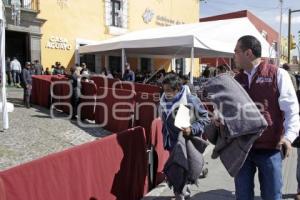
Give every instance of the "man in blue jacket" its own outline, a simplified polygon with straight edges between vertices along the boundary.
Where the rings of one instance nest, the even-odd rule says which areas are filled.
[[[194,135],[195,136],[200,136],[204,131],[204,126],[209,123],[208,114],[201,102],[197,97],[187,93],[186,88],[182,87],[182,83],[179,77],[175,74],[168,74],[164,79],[162,83],[164,92],[161,98],[160,102],[160,106],[161,116],[163,123],[162,133],[163,133],[164,148],[171,152],[178,140],[179,133],[182,132],[185,137]],[[191,125],[190,127],[185,127],[179,128],[174,125],[176,113],[178,111],[178,107],[182,104],[188,107],[190,111]],[[184,191],[174,191],[177,200],[184,200],[188,194]]]

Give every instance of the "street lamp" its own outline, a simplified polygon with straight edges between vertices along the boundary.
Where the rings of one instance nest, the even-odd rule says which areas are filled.
[[[291,42],[291,37],[290,39],[291,31],[291,17],[292,13],[300,12],[300,10],[293,10],[289,9],[288,22],[288,63],[290,63],[290,58]]]

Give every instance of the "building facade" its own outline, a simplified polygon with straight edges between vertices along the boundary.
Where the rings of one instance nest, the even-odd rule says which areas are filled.
[[[16,13],[16,11],[11,5],[16,0],[4,0],[5,9],[6,25],[6,45],[5,49],[7,57],[17,57],[23,65],[27,61],[35,60],[41,58],[41,43],[42,33],[41,28],[45,21],[45,20],[38,18],[39,10],[39,2],[36,0],[26,0],[18,1],[20,9],[19,8],[20,16],[20,24],[16,25],[15,21],[12,17],[12,13]]]
[[[7,56],[13,57],[14,56],[21,57],[22,64],[26,61],[40,60],[44,67],[50,67],[58,60],[63,66],[70,67],[77,63],[86,62],[92,71],[99,72],[103,66],[114,68],[119,68],[121,61],[119,55],[108,55],[104,56],[94,55],[88,55],[80,56],[77,50],[79,46],[90,44],[132,31],[156,27],[167,26],[186,23],[193,23],[198,22],[199,16],[199,1],[191,0],[184,1],[180,0],[91,0],[87,1],[83,0],[21,0],[21,21],[20,26],[14,26],[12,20],[7,20]],[[182,65],[190,62],[185,62],[181,60],[173,60],[161,58],[153,58],[143,55],[143,57],[138,57],[126,58],[133,68],[140,71],[152,71],[162,66],[168,70],[175,69],[176,62]],[[11,42],[15,38],[15,35],[18,35],[17,42],[24,50],[19,54]],[[11,0],[6,0],[6,18],[10,19]]]

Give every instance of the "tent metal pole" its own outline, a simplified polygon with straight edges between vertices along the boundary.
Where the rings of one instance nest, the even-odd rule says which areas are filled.
[[[193,84],[193,75],[194,61],[194,47],[192,47],[191,50],[191,57],[190,61],[191,59],[190,70],[190,83]]]
[[[9,128],[8,110],[7,106],[6,87],[6,71],[5,48],[5,22],[6,24],[5,17],[5,12],[2,10],[5,10],[5,8],[2,1],[1,2],[0,7],[2,14],[0,21],[1,26],[0,28],[1,36],[0,41],[1,45],[0,49],[1,47],[0,53],[1,51],[1,59],[0,57],[1,63],[1,72],[2,78],[1,76],[2,84],[2,113],[3,125],[3,129],[5,130]]]
[[[125,72],[125,50],[126,49],[122,48],[122,64],[121,62],[122,66],[122,78]]]

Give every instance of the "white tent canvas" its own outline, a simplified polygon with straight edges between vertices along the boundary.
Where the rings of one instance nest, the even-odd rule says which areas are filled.
[[[82,54],[87,53],[114,52],[120,52],[120,49],[126,49],[126,54],[166,55],[172,57],[190,57],[192,47],[194,47],[194,53],[195,57],[229,57],[233,56],[236,41],[242,36],[247,35],[253,35],[262,43],[262,57],[275,58],[276,53],[251,22],[246,18],[238,18],[236,19],[232,19],[180,25],[135,31],[124,35],[106,40],[94,45],[81,46],[78,51]]]

